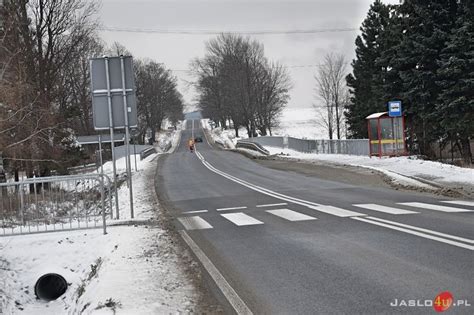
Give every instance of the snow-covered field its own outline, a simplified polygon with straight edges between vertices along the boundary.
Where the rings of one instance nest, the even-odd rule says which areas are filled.
[[[191,269],[189,254],[178,249],[170,235],[157,224],[158,207],[153,186],[157,153],[141,161],[137,161],[138,171],[135,172],[133,158],[132,164],[134,188],[135,218],[136,224],[108,226],[108,235],[103,235],[101,229],[84,230],[4,237],[0,237],[0,314],[104,314],[169,314],[193,312],[199,296],[183,267],[184,260]],[[60,273],[70,284],[65,294],[57,300],[49,302],[37,300],[34,291],[34,285],[39,276],[51,272]],[[119,192],[119,202],[121,218],[130,221],[128,188],[123,184]],[[125,173],[125,158],[117,161],[118,174]],[[112,173],[111,163],[106,163],[103,170],[108,174]],[[179,133],[173,133],[172,141],[175,145],[179,138]],[[109,224],[116,224],[121,222],[109,219]]]
[[[280,117],[278,126],[274,128],[273,135],[285,136],[286,135],[297,138],[304,139],[327,139],[328,137],[327,131],[321,126],[319,115],[313,107],[305,108],[291,108],[287,107],[282,112]]]
[[[322,127],[320,123],[319,115],[314,108],[311,107],[307,108],[285,108],[278,119],[278,126],[272,130],[272,136],[289,136],[302,139],[327,139],[328,137],[326,130]],[[248,138],[248,136],[245,128],[239,128],[239,138],[235,138],[235,131],[232,129],[223,130],[220,128],[216,128],[212,130],[213,138],[224,145],[225,147],[233,149],[238,140]],[[202,122],[204,128],[211,129],[208,119],[203,119]]]

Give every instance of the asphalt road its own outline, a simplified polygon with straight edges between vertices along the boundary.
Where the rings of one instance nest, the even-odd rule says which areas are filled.
[[[246,305],[255,314],[334,314],[435,313],[428,301],[444,291],[451,291],[455,301],[462,300],[474,305],[474,204],[470,201],[429,196],[425,194],[403,192],[387,188],[327,180],[294,172],[268,168],[237,153],[212,148],[207,142],[198,120],[188,121],[177,150],[161,160],[156,185],[161,198],[167,201],[168,210],[175,219],[176,227],[199,247]],[[196,144],[197,152],[191,153],[186,144],[191,135],[202,135],[204,142]],[[474,314],[474,307],[451,306],[449,312]],[[401,303],[416,300],[426,306],[392,306],[396,299]]]

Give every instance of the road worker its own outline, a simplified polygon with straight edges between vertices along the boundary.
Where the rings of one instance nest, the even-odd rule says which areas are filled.
[[[194,139],[190,138],[188,142],[189,150],[190,148],[191,154],[194,150]]]

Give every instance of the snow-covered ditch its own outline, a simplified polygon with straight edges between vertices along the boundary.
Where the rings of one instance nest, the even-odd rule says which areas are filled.
[[[130,219],[128,189],[124,183],[119,191],[120,218],[132,224],[109,225],[107,235],[103,235],[101,229],[95,229],[0,237],[0,314],[163,314],[192,312],[196,307],[199,295],[185,269],[193,267],[187,252],[181,252],[168,232],[159,226],[158,206],[153,187],[157,153],[141,161],[137,160],[138,171],[135,171],[133,157],[132,164],[134,190],[135,222]],[[36,299],[34,285],[40,275],[50,272],[60,273],[67,281],[69,286],[65,294],[55,301],[47,302]],[[125,173],[125,158],[116,161],[119,175]],[[103,172],[112,175],[112,163],[105,163]],[[172,133],[170,140],[175,146],[180,133]],[[121,223],[114,220],[109,220],[108,224]]]

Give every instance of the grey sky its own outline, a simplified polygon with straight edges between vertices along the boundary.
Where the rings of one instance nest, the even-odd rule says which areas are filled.
[[[229,0],[213,1],[192,1],[188,0],[164,1],[103,0],[100,15],[101,22],[107,27],[171,30],[251,31],[282,31],[300,29],[358,28],[365,17],[372,0],[275,1],[233,1]],[[192,81],[192,76],[184,70],[188,69],[189,63],[193,58],[202,57],[205,52],[205,42],[216,35],[202,35],[112,32],[103,31],[99,34],[108,43],[115,41],[122,43],[137,57],[147,57],[166,64],[167,68],[175,70],[174,74],[178,77],[180,90],[188,104],[193,103],[195,93],[186,82]],[[319,64],[326,53],[334,52],[343,53],[347,58],[348,64],[354,57],[354,41],[358,31],[309,34],[294,34],[250,35],[264,44],[266,55],[272,60],[278,61],[288,66],[300,66]],[[314,79],[315,67],[291,67],[289,71],[294,85],[289,106],[294,107],[308,107],[316,101],[314,95]]]

